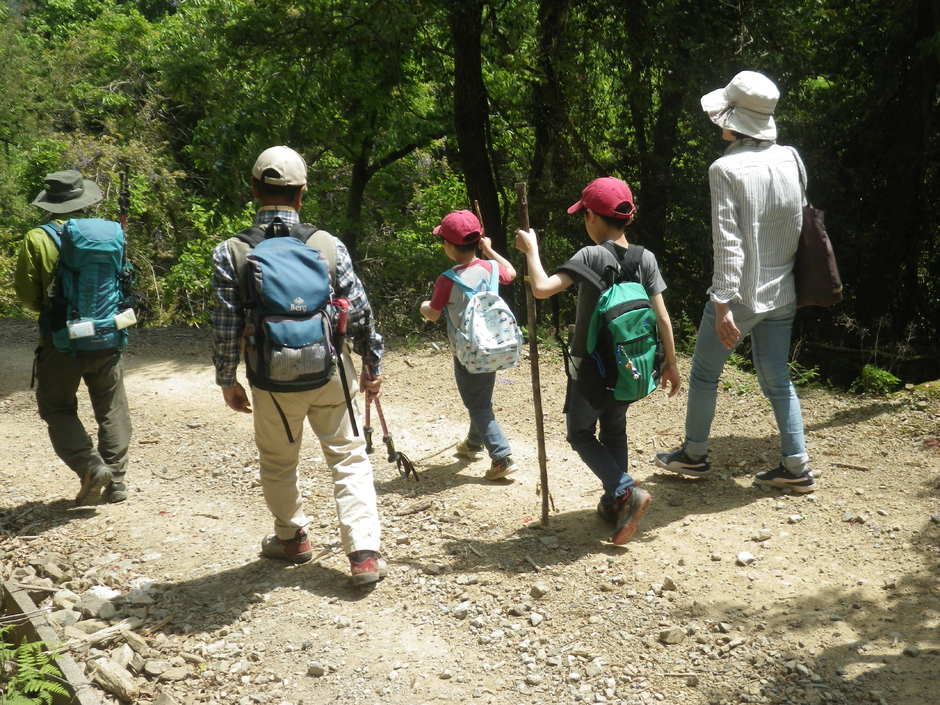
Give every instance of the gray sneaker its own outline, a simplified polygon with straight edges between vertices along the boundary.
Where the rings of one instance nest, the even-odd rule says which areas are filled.
[[[484,446],[473,444],[467,439],[465,439],[458,443],[456,447],[455,456],[469,460],[478,460],[484,457]]]
[[[626,499],[615,502],[617,511],[615,531],[611,538],[611,542],[618,545],[625,544],[632,538],[639,526],[640,521],[647,511],[652,500],[650,493],[641,488],[634,486]]]
[[[493,461],[490,468],[485,474],[485,480],[496,480],[505,478],[516,471],[517,467],[509,455],[501,459]]]
[[[81,506],[91,504],[97,501],[100,497],[101,491],[111,480],[111,470],[102,464],[85,472],[81,478],[81,486],[79,491],[75,498],[75,502],[77,506]]]

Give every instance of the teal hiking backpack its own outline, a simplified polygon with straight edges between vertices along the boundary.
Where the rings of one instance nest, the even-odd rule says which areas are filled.
[[[40,327],[44,334],[50,336],[56,350],[68,353],[88,352],[125,348],[127,341],[127,327],[137,322],[128,293],[132,268],[127,260],[125,234],[117,222],[96,218],[69,219],[60,227],[52,222],[41,226],[56,246],[59,254],[48,303],[40,318]]]
[[[631,244],[617,267],[610,265],[600,277],[594,271],[578,270],[578,274],[601,292],[590,319],[585,340],[586,357],[582,361],[575,380],[579,390],[595,408],[605,408],[614,403],[627,403],[637,401],[651,394],[657,387],[663,358],[656,316],[646,289],[640,281],[639,268],[645,248]],[[563,345],[567,369],[571,363],[567,345]],[[616,258],[614,246],[604,243],[603,248]]]

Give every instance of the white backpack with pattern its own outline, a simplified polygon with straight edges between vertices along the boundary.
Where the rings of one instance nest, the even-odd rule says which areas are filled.
[[[522,345],[522,336],[515,318],[505,301],[498,295],[499,279],[499,264],[491,260],[491,275],[489,280],[483,280],[476,289],[468,285],[451,269],[444,274],[455,283],[469,299],[458,327],[453,326],[448,315],[448,329],[457,359],[469,372],[475,374],[493,372],[511,367],[518,364]]]

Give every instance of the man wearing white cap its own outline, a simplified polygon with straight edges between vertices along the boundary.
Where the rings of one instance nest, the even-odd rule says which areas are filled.
[[[213,287],[218,301],[213,315],[215,376],[226,404],[235,411],[253,413],[255,440],[259,450],[261,483],[266,502],[274,518],[275,533],[262,541],[262,555],[301,564],[311,560],[313,553],[299,487],[298,463],[305,419],[319,439],[323,454],[332,471],[341,542],[350,562],[353,583],[363,585],[376,582],[386,575],[386,562],[379,552],[380,529],[372,467],[366,454],[364,437],[353,433],[343,386],[346,377],[352,382],[349,394],[356,394],[352,362],[344,352],[336,362],[347,370],[345,379],[335,371],[322,386],[298,391],[273,391],[251,384],[251,401],[236,377],[242,346],[253,338],[248,311],[253,300],[246,276],[249,247],[240,237],[232,237],[214,248]],[[347,337],[363,363],[360,384],[368,395],[380,394],[383,338],[376,332],[370,304],[344,244],[328,233],[300,223],[299,211],[307,185],[307,167],[302,157],[290,147],[276,146],[261,152],[252,169],[252,194],[261,205],[253,221],[262,238],[310,231],[306,244],[316,250],[330,277],[330,285],[335,297],[349,302]]]
[[[816,482],[808,466],[801,407],[789,377],[788,359],[796,302],[793,268],[802,222],[802,208],[804,201],[805,168],[795,149],[776,145],[777,132],[773,114],[780,94],[775,84],[763,74],[747,70],[737,74],[727,86],[701,97],[702,108],[731,145],[709,168],[714,258],[714,274],[698,333],[690,378],[684,444],[676,450],[656,454],[657,466],[688,476],[709,475],[708,440],[715,411],[718,380],[732,349],[750,333],[753,359],[762,391],[771,403],[781,438],[780,461],[778,467],[756,474],[755,481],[801,493],[814,492]]]

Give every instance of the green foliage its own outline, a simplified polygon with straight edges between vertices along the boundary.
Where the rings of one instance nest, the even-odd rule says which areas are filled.
[[[820,377],[820,372],[818,366],[813,366],[809,367],[802,364],[798,360],[793,360],[788,363],[791,381],[796,386],[808,386],[818,381]]]
[[[890,372],[871,364],[866,364],[862,369],[858,377],[851,385],[850,391],[860,394],[883,396],[895,391],[901,385],[901,380]]]
[[[52,705],[55,696],[68,696],[69,692],[63,683],[62,674],[54,663],[53,658],[43,642],[22,642],[18,647],[7,641],[11,627],[0,627],[0,705]]]

